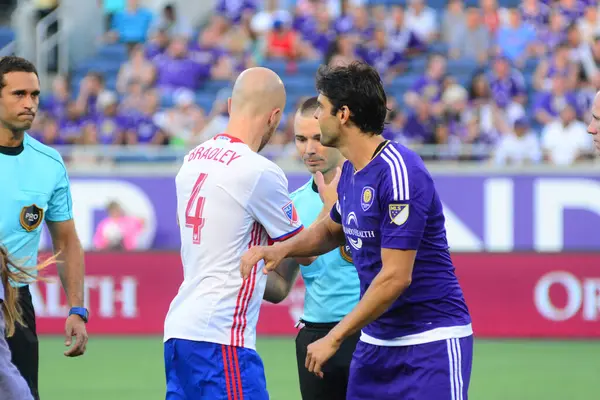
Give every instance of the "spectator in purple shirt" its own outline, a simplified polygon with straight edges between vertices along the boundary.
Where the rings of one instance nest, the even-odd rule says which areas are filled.
[[[156,83],[162,94],[169,97],[176,90],[180,88],[185,88],[194,91],[198,90],[204,82],[210,75],[210,67],[197,63],[189,57],[186,40],[183,38],[173,38],[166,53],[157,57],[154,61],[155,67]]]
[[[154,123],[153,119],[158,109],[159,97],[155,91],[147,91],[145,94],[145,100],[143,112],[133,116],[131,118],[130,126],[126,133],[126,145],[144,144],[163,145],[168,144],[168,139],[164,132]]]
[[[575,23],[584,16],[586,5],[586,3],[579,0],[560,0],[557,9],[564,17],[567,25]]]
[[[374,38],[375,26],[371,21],[370,16],[368,11],[365,7],[359,6],[354,9],[354,13],[353,22],[352,32],[358,42],[366,42],[370,41]]]
[[[170,40],[168,33],[166,29],[160,28],[151,33],[150,40],[146,42],[145,47],[144,53],[147,60],[153,61],[155,57],[164,53],[168,47]]]
[[[250,19],[257,9],[257,5],[255,0],[217,0],[216,15],[228,25],[233,24],[239,24],[244,19]],[[220,24],[224,22],[217,22]]]
[[[493,99],[498,106],[503,109],[507,107],[511,102],[515,102],[525,105],[527,100],[525,81],[521,73],[516,68],[512,67],[509,60],[503,57],[497,57],[493,63],[493,69],[488,78]]]
[[[354,26],[354,19],[351,12],[350,5],[348,0],[340,0],[340,5],[341,9],[340,16],[334,21],[333,26],[337,34],[347,34],[351,32]]]
[[[380,27],[375,30],[373,42],[366,44],[359,49],[359,54],[363,60],[372,66],[378,71],[384,82],[389,83],[399,74],[405,70],[406,66],[406,61],[402,54],[392,49],[388,45],[388,41],[384,27]]]
[[[329,16],[329,13],[324,5],[318,8],[316,16],[316,30],[306,38],[315,50],[321,55],[325,56],[333,42],[336,40],[336,32],[331,27]]]
[[[402,54],[407,57],[425,52],[427,49],[427,44],[423,41],[410,29],[405,25],[405,11],[401,6],[393,7],[391,21],[387,26],[388,41],[390,48]]]
[[[216,80],[226,80],[230,78],[232,73],[231,68],[228,67],[226,58],[227,52],[223,45],[223,37],[220,36],[218,31],[212,27],[208,27],[201,32],[198,36],[198,40],[190,45],[188,52],[190,58],[199,65],[203,66],[206,70],[210,71],[210,76]]]
[[[566,43],[561,43],[556,50],[551,56],[541,60],[538,65],[534,74],[533,81],[534,88],[539,91],[546,91],[551,89],[552,85],[552,80],[555,76],[559,75],[565,78],[568,90],[574,90],[578,82],[579,70],[576,64],[571,61],[569,57],[570,49]]]
[[[37,137],[39,141],[49,146],[56,146],[68,144],[60,135],[59,132],[59,125],[56,119],[52,118],[49,118],[44,121],[43,129],[39,137]]]
[[[68,144],[73,144],[77,141],[81,134],[81,129],[83,120],[84,120],[81,116],[79,108],[75,102],[68,103],[65,117],[59,121],[59,133],[61,140]]]
[[[417,109],[419,102],[425,102],[431,105],[433,114],[438,115],[443,111],[440,103],[443,79],[446,73],[446,58],[440,54],[433,54],[429,56],[427,68],[425,74],[414,83],[404,97],[404,101],[410,108]]]
[[[427,104],[422,102],[418,105],[417,109],[409,114],[405,122],[403,133],[407,141],[411,144],[434,144],[436,140],[435,136],[437,124],[436,118],[431,113],[431,107]]]
[[[118,99],[115,93],[106,91],[101,94],[98,99],[98,104],[100,111],[93,123],[95,124],[96,138],[98,143],[107,145],[114,144],[120,144],[124,142],[124,133],[128,128],[128,124],[126,118],[118,114]]]
[[[566,32],[566,25],[563,16],[558,12],[552,12],[549,17],[549,22],[548,26],[542,29],[538,30],[538,35],[537,39],[540,47],[538,54],[540,55],[545,54],[551,54],[559,44],[566,40],[567,37]]]
[[[52,93],[42,102],[41,107],[44,112],[54,118],[59,119],[64,118],[66,111],[66,106],[70,99],[70,93],[67,79],[63,75],[59,75],[54,78],[52,89]]]
[[[539,93],[536,99],[534,107],[535,117],[540,124],[546,125],[558,118],[561,111],[568,105],[572,106],[576,111],[578,102],[575,94],[567,90],[566,82],[565,78],[557,74],[552,81],[552,87],[550,91]]]
[[[523,23],[528,24],[532,26],[537,30],[541,30],[545,28],[549,21],[549,17],[551,12],[551,8],[547,5],[542,3],[538,0],[523,0],[521,5],[519,7]]]
[[[96,104],[98,95],[105,90],[105,82],[104,77],[101,73],[91,71],[86,76],[81,82],[79,93],[77,100],[77,105],[80,115],[87,117],[93,117],[97,112]]]

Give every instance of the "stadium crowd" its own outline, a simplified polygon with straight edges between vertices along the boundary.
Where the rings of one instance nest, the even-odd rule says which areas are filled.
[[[138,0],[128,0],[119,10],[105,1],[106,33],[102,41],[128,47],[128,59],[120,65],[115,79],[93,69],[80,81],[62,76],[55,77],[52,93],[42,99],[43,116],[37,119],[32,134],[48,145],[118,145],[191,146],[221,132],[227,123],[226,101],[237,74],[249,66],[280,64],[285,85],[301,85],[300,95],[314,95],[313,81],[296,79],[303,74],[302,65],[313,65],[312,76],[319,63],[339,64],[362,59],[378,69],[388,89],[389,111],[385,136],[420,149],[424,158],[480,160],[499,164],[548,163],[567,165],[593,157],[593,144],[586,130],[590,102],[600,86],[600,7],[595,0],[524,0],[511,9],[502,7],[506,2],[448,0],[442,8],[432,8],[423,0],[408,0],[401,5],[378,1],[350,1],[300,0],[288,6],[276,0],[219,0],[213,16],[199,31],[186,20],[185,11],[169,5],[157,16],[138,5]],[[293,118],[285,118],[265,153],[269,158],[293,157]],[[287,117],[303,97],[288,94]],[[209,101],[197,102],[199,92],[209,92]]]

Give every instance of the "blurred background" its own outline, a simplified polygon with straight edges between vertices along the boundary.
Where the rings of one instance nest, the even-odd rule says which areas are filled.
[[[296,154],[292,122],[295,109],[304,98],[315,95],[314,74],[320,64],[343,64],[359,58],[378,68],[387,89],[389,112],[384,136],[413,148],[426,160],[445,206],[449,243],[472,315],[477,339],[470,395],[475,400],[592,400],[600,397],[600,167],[588,129],[591,102],[600,85],[600,9],[597,0],[202,0],[0,0],[0,55],[16,54],[37,64],[43,89],[41,110],[29,134],[60,151],[69,167],[77,229],[87,253],[86,299],[91,312],[89,352],[82,359],[64,360],[61,335],[67,308],[59,284],[53,275],[33,288],[41,342],[41,395],[47,400],[164,399],[161,333],[166,310],[181,281],[174,178],[182,157],[190,149],[224,130],[228,119],[226,102],[238,73],[251,66],[265,65],[281,75],[287,90],[286,117],[262,154],[281,165],[293,191],[310,178]],[[285,303],[263,306],[259,323],[259,351],[263,357],[272,400],[299,400],[294,344],[295,322],[302,312],[303,285],[300,280]],[[50,242],[44,227],[42,250],[48,250]]]

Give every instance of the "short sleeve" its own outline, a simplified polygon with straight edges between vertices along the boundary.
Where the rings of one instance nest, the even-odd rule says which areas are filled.
[[[60,222],[69,220],[73,218],[72,202],[70,184],[66,169],[63,163],[61,163],[61,171],[58,172],[59,178],[49,201],[45,219],[52,222]]]
[[[341,210],[339,200],[338,200],[334,206],[332,208],[330,212],[330,218],[335,222],[340,225],[342,220],[341,215]]]
[[[282,171],[274,168],[270,168],[263,171],[258,179],[247,205],[247,209],[254,219],[262,225],[266,230],[272,241],[282,241],[290,238],[302,230],[303,226],[288,192],[288,183]]]
[[[381,247],[385,248],[405,250],[415,250],[419,247],[427,222],[430,207],[434,194],[433,180],[424,169],[419,167],[408,170],[406,164],[397,149],[393,148],[381,155],[388,162],[389,170],[383,176],[378,193],[381,215],[380,227],[381,235]]]

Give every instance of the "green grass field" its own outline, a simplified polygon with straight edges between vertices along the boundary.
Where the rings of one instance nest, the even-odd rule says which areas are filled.
[[[600,398],[600,342],[496,341],[476,340],[474,365],[469,399],[482,400],[592,400]],[[62,355],[64,350],[63,339],[58,337],[42,337],[40,347],[40,387],[42,400],[164,400],[164,382],[161,337],[92,337],[89,343],[87,355],[79,359],[68,359]],[[259,340],[258,350],[264,360],[269,391],[272,400],[300,400],[296,372],[294,342],[292,338],[264,338]]]

